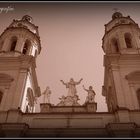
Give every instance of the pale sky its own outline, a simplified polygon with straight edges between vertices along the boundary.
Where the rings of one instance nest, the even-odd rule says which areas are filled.
[[[37,67],[36,69],[38,81],[42,93],[45,90],[46,86],[49,86],[52,92],[51,97],[51,103],[56,105],[59,101],[59,97],[63,95],[67,96],[67,90],[63,84],[59,80],[63,80],[67,83],[71,77],[76,81],[79,81],[81,77],[83,80],[80,85],[77,86],[78,95],[80,99],[79,103],[82,105],[84,103],[87,93],[83,90],[82,85],[84,85],[87,89],[91,84],[96,93],[95,101],[97,102],[97,112],[107,111],[107,106],[105,102],[105,97],[101,96],[104,77],[103,57],[104,53],[102,49],[102,40],[104,33],[105,28],[104,25],[110,21],[114,12],[113,9],[118,8],[121,13],[125,16],[129,15],[136,23],[140,24],[140,20],[139,16],[140,10],[140,3],[117,3],[113,2],[111,3],[107,2],[101,3],[94,2],[86,3],[50,3],[44,2],[46,3],[0,3],[0,8],[5,8],[9,6],[15,9],[13,11],[3,12],[0,13],[1,23],[0,30],[1,34],[5,28],[9,26],[13,19],[20,19],[27,14],[33,17],[33,23],[39,27],[39,31],[41,42],[42,49],[40,54],[37,59]],[[40,97],[40,103],[42,100]]]

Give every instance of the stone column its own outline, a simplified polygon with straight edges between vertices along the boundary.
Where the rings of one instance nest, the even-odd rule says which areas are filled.
[[[7,108],[9,109],[9,105],[7,105],[8,98],[9,94],[8,93],[10,86],[9,82],[8,84],[7,82],[4,90],[3,99],[0,106],[0,110],[4,111],[8,109]]]
[[[115,113],[115,117],[117,122],[122,123],[127,123],[131,122],[129,114],[129,110],[124,108],[119,108]]]
[[[132,36],[133,34],[132,39],[132,44],[135,49],[137,49],[139,46],[140,42],[139,35],[137,34],[135,29],[133,27],[132,30]],[[139,29],[138,28],[138,30],[139,30]],[[136,51],[137,53],[137,50]]]
[[[26,68],[21,68],[20,71],[19,76],[17,82],[16,90],[14,96],[13,94],[14,98],[13,101],[12,108],[17,109],[19,107],[21,107],[21,104],[23,96],[26,83],[28,73],[28,69]]]
[[[119,35],[118,41],[119,39],[119,44],[122,51],[124,50],[122,49],[126,49],[126,45],[124,37],[124,33],[120,31],[118,37]]]
[[[112,75],[115,89],[116,93],[115,96],[116,94],[117,100],[117,105],[120,107],[126,107],[125,104],[125,100],[122,86],[121,77],[119,72],[119,68],[118,65],[112,65],[112,69],[111,67],[112,71]]]
[[[7,37],[4,41],[2,49],[2,51],[9,51],[10,49],[10,42],[11,42],[9,38]]]
[[[130,89],[131,93],[130,91],[132,99],[132,104],[134,108],[132,109],[136,110],[134,109],[139,109],[139,106],[138,101],[136,97],[136,92],[134,88],[134,84],[133,83],[129,83]]]
[[[19,37],[17,42],[15,50],[18,52],[22,53],[23,47],[25,42],[23,37]]]

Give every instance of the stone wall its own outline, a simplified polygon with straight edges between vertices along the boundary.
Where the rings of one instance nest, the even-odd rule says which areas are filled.
[[[119,110],[113,113],[103,112],[94,112],[84,113],[78,112],[72,113],[68,112],[66,113],[62,112],[44,113],[46,112],[38,113],[23,113],[19,110],[10,110],[6,112],[0,112],[0,136],[3,137],[138,137],[139,135],[140,129],[139,127],[140,123],[139,119],[140,113],[139,111]]]

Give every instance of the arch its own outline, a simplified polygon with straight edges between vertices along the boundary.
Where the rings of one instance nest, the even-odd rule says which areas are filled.
[[[1,104],[3,96],[3,93],[0,89],[0,104]]]
[[[27,54],[28,53],[31,46],[31,42],[27,39],[24,44],[23,51],[22,52],[23,54]]]
[[[119,51],[119,47],[118,42],[116,38],[113,38],[111,41],[112,45],[112,49],[113,53],[118,53]]]
[[[128,48],[132,48],[133,47],[132,44],[132,37],[130,33],[125,33],[124,36],[127,49]]]
[[[34,99],[33,92],[31,88],[28,88],[27,91],[27,96],[29,100],[29,103],[32,107],[34,104]]]
[[[26,110],[28,107],[28,112],[33,112],[34,106],[34,97],[33,92],[31,88],[28,88],[27,91],[27,97],[28,105],[26,106]]]
[[[15,36],[11,38],[10,51],[15,51],[16,46],[17,42],[17,37]]]
[[[38,53],[37,49],[36,51],[35,49],[35,57],[37,57]]]

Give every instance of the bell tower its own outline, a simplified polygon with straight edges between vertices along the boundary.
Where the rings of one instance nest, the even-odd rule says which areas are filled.
[[[9,27],[4,30],[0,37],[0,111],[6,111],[10,109],[19,109],[23,111],[24,112],[34,112],[35,110],[35,105],[36,97],[40,96],[40,89],[38,85],[35,68],[36,68],[36,58],[40,52],[41,51],[40,38],[38,32],[38,27],[33,24],[32,21],[32,17],[26,15],[20,20],[13,20],[13,21]]]
[[[131,110],[139,110],[140,108],[140,29],[137,23],[134,22],[130,17],[130,16],[125,17],[119,12],[115,12],[112,16],[112,20],[108,23],[105,26],[105,33],[103,39],[102,47],[105,54],[104,57],[104,64],[105,70],[104,83],[102,91],[102,95],[106,97],[106,102],[108,107],[108,111],[111,112],[115,111],[117,109],[125,108]]]

